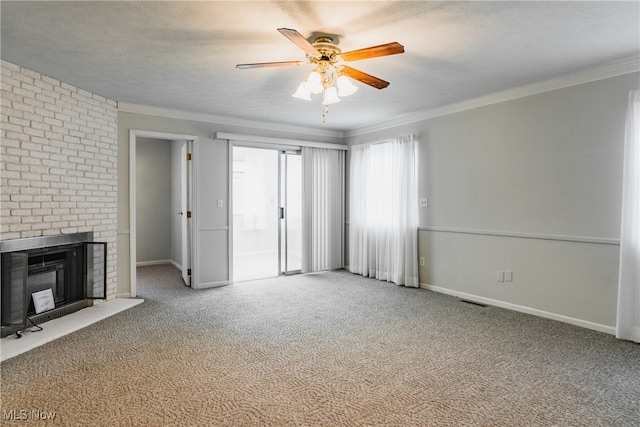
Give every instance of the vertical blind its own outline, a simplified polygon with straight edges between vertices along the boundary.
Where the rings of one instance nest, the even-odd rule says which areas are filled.
[[[303,202],[302,213],[302,273],[308,272],[344,268],[344,193],[345,181],[344,177],[345,163],[345,152],[340,150],[310,147],[302,147]]]

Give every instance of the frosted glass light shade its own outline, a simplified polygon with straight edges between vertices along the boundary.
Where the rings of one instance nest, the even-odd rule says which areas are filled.
[[[323,104],[326,105],[333,104],[341,101],[341,100],[338,95],[336,88],[333,86],[330,87],[325,89],[323,95]]]
[[[347,76],[339,76],[337,80],[338,92],[339,96],[344,97],[351,95],[357,91],[357,86],[353,85]]]
[[[303,83],[301,83],[296,91],[292,96],[299,99],[306,100],[311,100],[310,93],[305,87],[304,81]]]
[[[320,74],[316,71],[312,71],[307,78],[304,83],[305,89],[310,93],[315,93],[313,94],[322,93],[323,87]]]

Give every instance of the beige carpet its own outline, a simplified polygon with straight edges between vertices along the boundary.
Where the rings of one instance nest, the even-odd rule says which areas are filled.
[[[612,336],[545,319],[491,307],[470,306],[451,297],[424,290],[404,288],[339,271],[258,281],[199,292],[182,286],[178,271],[171,266],[139,267],[139,295],[147,300],[143,304],[1,364],[1,425],[112,426],[290,426],[638,426],[640,418],[640,346],[615,340]],[[52,421],[37,420],[34,410],[56,414]],[[25,420],[10,422],[12,416],[27,415]]]

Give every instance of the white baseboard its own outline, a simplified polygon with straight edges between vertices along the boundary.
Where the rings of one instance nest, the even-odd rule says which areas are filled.
[[[231,283],[228,281],[219,281],[217,282],[208,282],[199,284],[197,287],[193,286],[191,287],[194,289],[205,289],[229,285]]]
[[[615,335],[615,327],[595,323],[537,309],[479,296],[441,287],[421,283],[420,288],[461,298],[467,300],[484,304],[494,306],[541,317],[562,322],[608,334]]]
[[[144,266],[151,266],[156,265],[171,264],[175,267],[181,271],[182,271],[182,266],[176,262],[172,260],[154,260],[156,261],[151,261],[137,262],[136,265],[137,267]]]
[[[136,266],[145,266],[158,265],[171,263],[171,260],[156,260],[154,261],[144,261],[138,262],[137,261]]]

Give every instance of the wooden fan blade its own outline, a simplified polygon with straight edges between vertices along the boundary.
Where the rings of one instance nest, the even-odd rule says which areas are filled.
[[[279,28],[278,31],[290,40],[300,48],[308,54],[313,57],[317,57],[321,56],[320,52],[295,29]]]
[[[403,46],[396,42],[370,47],[342,53],[341,56],[343,61],[353,61],[365,59],[382,56],[404,53],[404,46]]]
[[[374,76],[368,74],[361,71],[347,66],[342,66],[339,71],[339,74],[347,76],[366,84],[378,89],[382,89],[386,88],[390,83]]]
[[[293,66],[305,65],[307,63],[304,61],[283,61],[279,62],[273,62],[259,63],[237,64],[235,68],[242,69],[261,68],[270,67]]]

